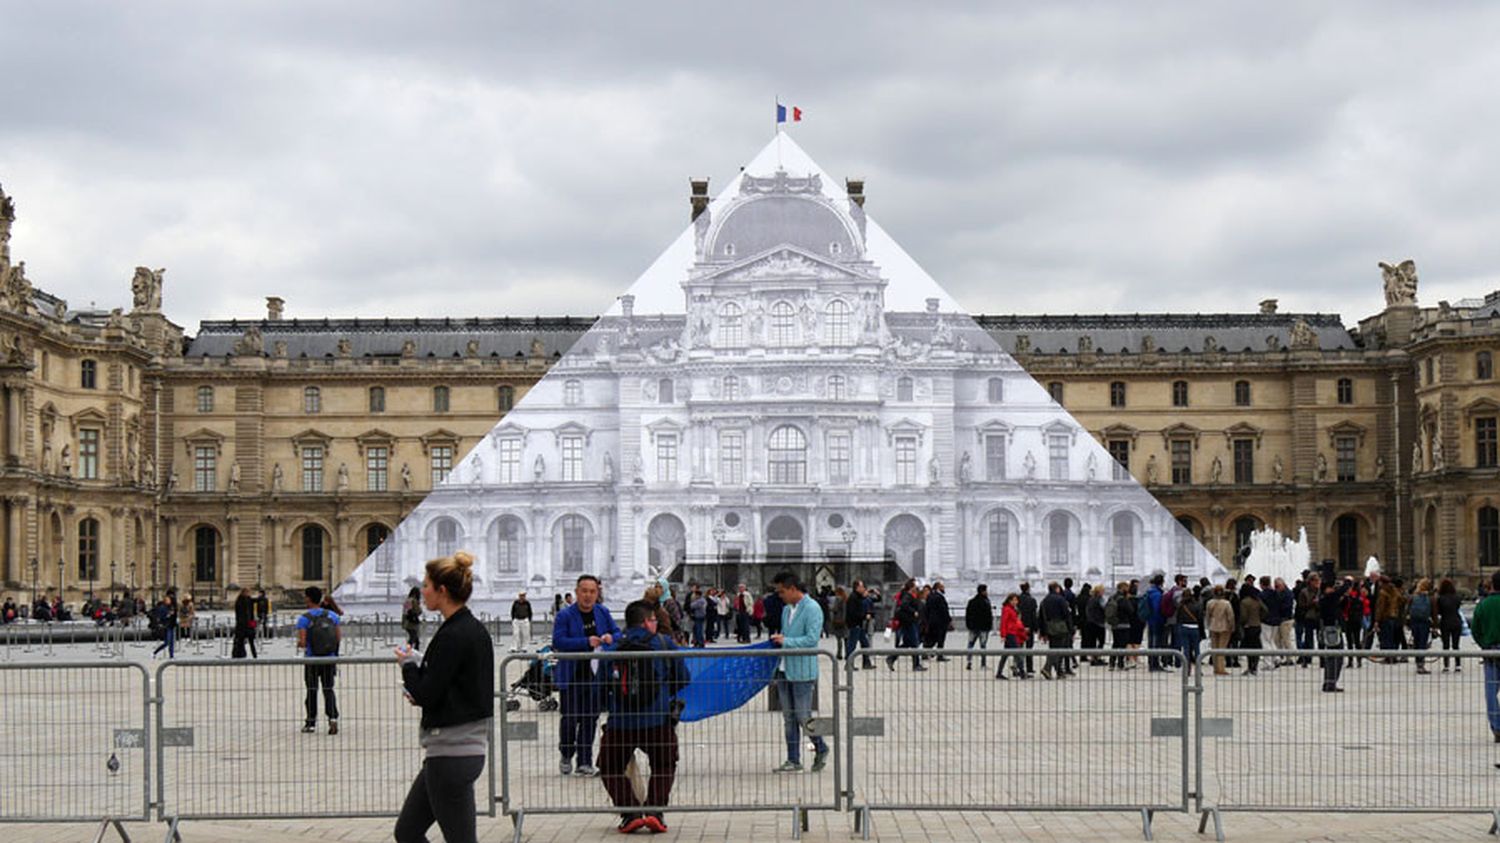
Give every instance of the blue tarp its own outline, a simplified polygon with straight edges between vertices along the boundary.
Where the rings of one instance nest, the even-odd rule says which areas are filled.
[[[704,719],[736,709],[748,702],[767,686],[781,659],[761,656],[731,656],[720,658],[683,658],[691,677],[690,684],[676,696],[686,704],[680,718],[681,722],[690,722]],[[772,645],[768,642],[734,650],[757,651],[771,649]]]

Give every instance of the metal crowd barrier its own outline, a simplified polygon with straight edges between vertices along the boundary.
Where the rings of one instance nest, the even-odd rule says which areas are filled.
[[[850,805],[858,829],[869,839],[873,811],[1138,811],[1148,841],[1155,812],[1189,813],[1186,680],[1181,653],[1168,650],[1090,650],[1034,649],[993,650],[863,648],[847,661]],[[1056,670],[1067,660],[1102,660],[1094,666],[1076,667],[1072,677],[1043,678],[1044,666]],[[1157,657],[1172,672],[1150,673],[1148,657]],[[1033,676],[1023,680],[1014,675],[1028,659]],[[1008,657],[1004,680],[995,679],[1000,660]],[[875,667],[855,670],[867,655]],[[1110,658],[1119,659],[1120,669],[1107,668]]]
[[[98,822],[97,841],[111,826],[127,841],[121,821],[148,821],[151,795],[150,768],[149,690],[147,673],[141,665],[130,663],[45,662],[0,665],[0,722],[7,726],[0,750],[0,823]]]
[[[844,688],[832,654],[823,650],[722,649],[683,649],[675,651],[611,653],[608,658],[643,662],[670,659],[699,663],[725,659],[778,660],[785,656],[813,656],[820,661],[815,708],[808,728],[823,737],[830,750],[824,770],[811,772],[815,756],[804,732],[801,759],[805,773],[779,773],[774,770],[789,758],[782,712],[771,709],[769,701],[776,683],[759,690],[742,706],[710,718],[675,725],[675,748],[663,737],[646,752],[635,754],[636,764],[649,768],[646,757],[658,750],[676,755],[667,805],[651,805],[649,784],[636,794],[643,804],[630,811],[677,813],[687,812],[788,811],[792,814],[794,838],[807,828],[809,811],[837,811],[841,809],[842,737],[837,711]],[[621,814],[604,789],[614,783],[586,777],[560,775],[559,734],[571,702],[564,700],[561,710],[516,699],[515,704],[498,706],[500,789],[496,798],[506,816],[513,818],[517,843],[521,840],[525,816],[541,814]],[[541,657],[525,654],[507,655],[498,665],[497,694],[539,699],[529,692],[542,669],[565,661],[583,665],[599,658],[596,653],[566,653]],[[695,679],[695,693],[726,701],[749,692],[745,674],[730,669],[720,679]],[[609,730],[609,714],[601,715],[588,761],[598,758]],[[641,781],[650,782],[651,775],[641,772]],[[767,664],[763,670],[768,674],[776,667]]]
[[[1500,745],[1489,729],[1483,704],[1485,651],[1343,650],[1203,651],[1194,685],[1197,732],[1195,793],[1199,794],[1200,834],[1212,818],[1217,839],[1224,840],[1221,814],[1232,812],[1478,813],[1492,816],[1491,834],[1500,830]],[[1240,667],[1214,676],[1213,658],[1240,658]],[[1326,669],[1337,666],[1336,692],[1325,692]],[[1259,657],[1258,676],[1245,676],[1251,654]],[[1447,658],[1463,670],[1444,674],[1442,667]],[[1416,674],[1419,654],[1430,674]],[[1295,664],[1298,656],[1312,659],[1305,668]]]
[[[155,673],[160,702],[156,748],[157,819],[170,823],[169,838],[185,820],[365,817],[397,816],[422,759],[419,743],[419,712],[406,700],[394,658],[373,658],[176,661],[162,664]],[[315,732],[305,733],[308,672],[333,668],[338,734],[330,734],[326,697],[321,688],[317,695]],[[490,789],[493,793],[493,763],[489,763]],[[481,808],[493,816],[493,804]]]

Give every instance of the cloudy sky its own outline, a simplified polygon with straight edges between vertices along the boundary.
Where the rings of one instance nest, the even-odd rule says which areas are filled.
[[[687,177],[706,174],[721,186],[772,137],[774,97],[806,110],[795,138],[829,173],[865,177],[871,214],[971,312],[1252,311],[1260,298],[1280,297],[1284,309],[1340,312],[1351,322],[1382,307],[1377,260],[1416,258],[1426,304],[1500,289],[1500,98],[1482,93],[1500,76],[1500,7],[1493,4],[1228,4],[640,3],[29,2],[0,0],[0,182],[20,207],[12,247],[35,283],[77,305],[127,306],[133,266],[167,267],[167,313],[191,331],[200,319],[259,317],[266,294],[286,297],[289,316],[587,315],[603,311],[687,223]]]

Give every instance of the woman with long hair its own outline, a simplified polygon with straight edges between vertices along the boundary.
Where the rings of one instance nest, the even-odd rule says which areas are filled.
[[[406,646],[395,650],[408,700],[422,709],[420,743],[424,751],[424,762],[408,793],[393,833],[398,843],[425,843],[427,831],[435,821],[448,843],[477,843],[474,784],[485,764],[494,708],[494,675],[493,644],[487,629],[465,606],[473,588],[473,556],[460,550],[451,556],[428,561],[420,594],[427,609],[442,614],[443,620],[423,655]]]
[[[1463,628],[1463,622],[1460,612],[1460,599],[1452,579],[1444,578],[1438,584],[1437,597],[1434,609],[1441,646],[1444,651],[1458,651]],[[1461,672],[1462,659],[1453,658],[1455,672]],[[1449,658],[1444,655],[1442,672],[1449,672]]]
[[[413,586],[402,605],[401,627],[406,634],[407,645],[414,650],[420,647],[420,636],[422,605],[420,588]]]

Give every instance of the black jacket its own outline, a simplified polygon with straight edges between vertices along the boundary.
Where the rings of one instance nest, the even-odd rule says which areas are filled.
[[[421,727],[426,729],[456,725],[494,717],[494,676],[493,643],[483,624],[465,607],[457,611],[442,624],[432,638],[421,664],[404,664],[402,670],[404,687],[414,702],[422,708]]]
[[[845,602],[845,623],[849,629],[861,627],[870,613],[870,599],[856,592],[851,592]]]
[[[1019,595],[1017,608],[1022,622],[1029,631],[1037,629],[1037,620],[1038,604],[1034,597],[1027,591]]]
[[[234,604],[235,628],[237,632],[249,632],[252,628],[251,623],[255,618],[254,612],[255,608],[254,601],[248,594],[241,593],[236,599]]]
[[[988,631],[994,622],[993,606],[987,596],[976,594],[967,604],[965,614],[966,629],[971,632],[981,632]]]
[[[924,606],[924,615],[923,619],[929,631],[934,632],[946,632],[952,624],[951,613],[944,593],[935,589],[930,592]]]
[[[1436,597],[1433,610],[1438,627],[1442,631],[1452,633],[1461,632],[1463,623],[1459,612],[1460,602],[1458,595],[1440,595]]]

